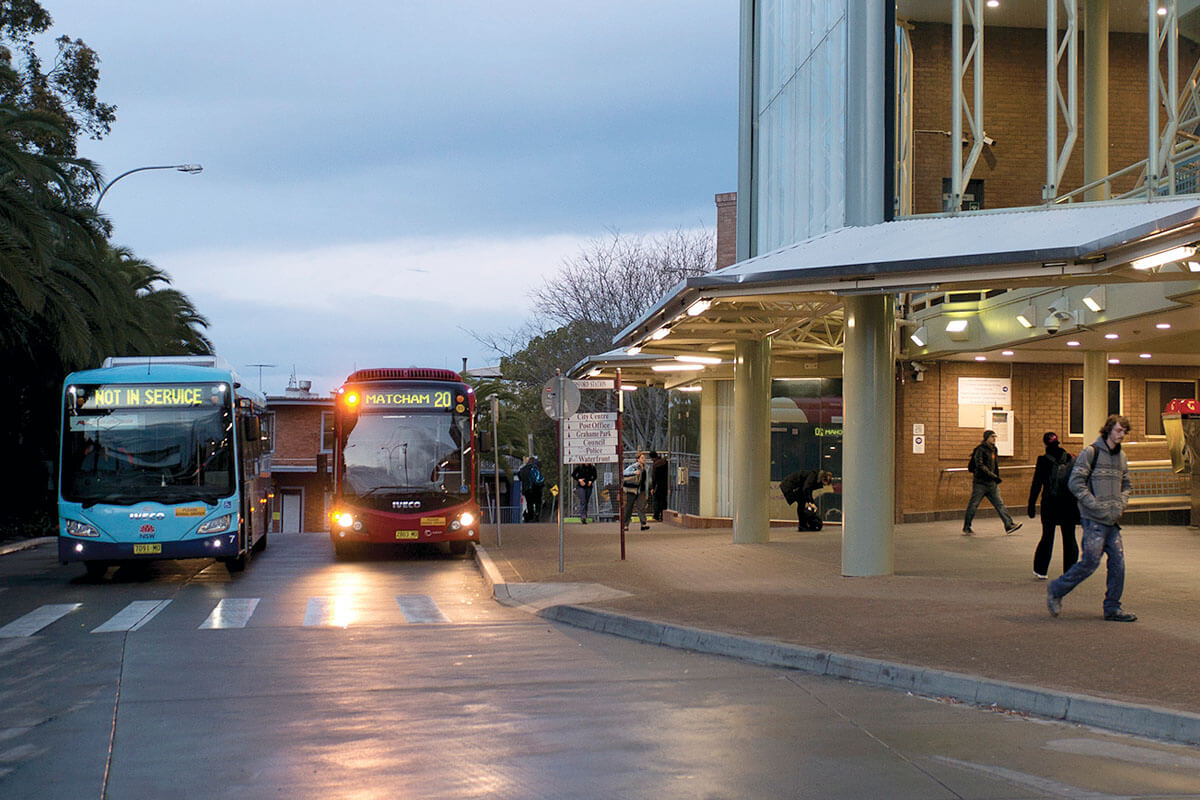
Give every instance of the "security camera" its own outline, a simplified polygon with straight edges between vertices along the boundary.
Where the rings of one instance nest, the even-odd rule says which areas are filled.
[[[926,371],[929,368],[921,362],[917,361],[913,361],[909,363],[913,370],[918,373]]]
[[[1043,326],[1047,332],[1052,334],[1057,333],[1061,326],[1061,321],[1057,314],[1051,314],[1044,321]]]
[[[983,143],[987,146],[991,147],[995,145],[995,140],[989,136],[985,134],[982,138]]]

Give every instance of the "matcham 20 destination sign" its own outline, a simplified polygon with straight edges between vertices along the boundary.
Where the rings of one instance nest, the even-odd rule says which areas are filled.
[[[568,417],[564,422],[564,463],[611,463],[617,460],[618,435],[616,428],[617,412],[597,412],[578,414]]]

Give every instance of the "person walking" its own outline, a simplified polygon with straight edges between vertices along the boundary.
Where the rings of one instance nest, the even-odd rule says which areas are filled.
[[[579,463],[572,469],[571,477],[575,482],[575,487],[581,524],[587,524],[587,515],[594,484],[597,477],[597,471],[595,465],[590,463]]]
[[[624,470],[622,478],[622,485],[625,496],[625,507],[622,522],[622,526],[627,526],[631,519],[634,507],[636,504],[641,525],[640,530],[644,531],[649,529],[646,516],[646,505],[652,486],[652,476],[646,465],[646,452],[638,452],[636,461]]]
[[[1120,446],[1130,427],[1128,419],[1120,415],[1110,415],[1101,429],[1099,438],[1091,445],[1083,449],[1075,460],[1069,479],[1070,490],[1077,499],[1083,527],[1081,558],[1068,571],[1047,585],[1047,606],[1051,616],[1059,617],[1063,598],[1097,569],[1102,555],[1107,555],[1107,583],[1103,606],[1104,619],[1109,621],[1134,622],[1138,617],[1122,608],[1125,568],[1123,543],[1118,522],[1130,499],[1132,488],[1126,456]]]
[[[1079,551],[1075,535],[1075,527],[1079,519],[1077,503],[1069,488],[1069,479],[1074,461],[1073,456],[1062,447],[1055,432],[1046,432],[1043,437],[1046,453],[1038,456],[1031,485],[1027,509],[1030,519],[1036,518],[1036,501],[1041,494],[1042,535],[1034,553],[1033,572],[1037,579],[1046,580],[1053,549],[1056,527],[1061,529],[1063,548],[1063,573],[1067,571],[1078,559]]]
[[[544,480],[537,457],[532,455],[527,457],[524,464],[517,473],[521,483],[521,493],[525,500],[526,510],[524,518],[524,522],[539,522],[541,517]]]
[[[965,514],[962,534],[969,536],[973,534],[972,523],[979,505],[984,497],[992,503],[1004,524],[1006,534],[1014,534],[1023,524],[1015,522],[1009,513],[998,491],[998,484],[1003,482],[998,473],[996,434],[993,430],[985,430],[982,441],[974,450],[968,467],[973,475],[972,493]]]
[[[667,505],[668,481],[668,462],[665,455],[661,455],[655,451],[651,451],[650,455],[652,474],[653,496],[653,518],[661,523]]]

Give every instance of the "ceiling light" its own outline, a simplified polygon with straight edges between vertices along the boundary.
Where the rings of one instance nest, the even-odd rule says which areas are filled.
[[[1002,351],[1002,356],[1012,356],[1014,355],[1014,351],[1010,350],[1006,350]]]
[[[1000,4],[999,0],[987,0],[986,5],[990,8],[999,8]]]
[[[621,391],[636,391],[639,387],[635,385],[627,384],[621,384]]]
[[[651,367],[652,371],[657,372],[679,372],[686,371],[701,370],[705,368],[705,364],[671,363],[665,364],[656,364]]]
[[[588,374],[589,377],[596,377],[602,374],[602,368],[596,368],[589,371]]]
[[[708,298],[701,298],[690,305],[686,312],[688,316],[697,316],[702,314],[710,308],[712,303],[712,300]]]
[[[639,355],[642,351],[642,347],[634,345],[626,349],[626,355]]]
[[[651,339],[657,341],[664,338],[670,334],[670,328],[664,326],[653,332],[650,336]]]
[[[1187,265],[1190,271],[1195,272],[1200,272],[1200,262],[1194,261],[1188,261]]]
[[[947,322],[945,330],[949,338],[953,341],[965,341],[969,338],[968,319],[954,319]]]
[[[680,362],[695,364],[708,364],[715,365],[720,364],[722,360],[720,357],[695,355],[677,355],[674,359]]]
[[[986,361],[987,357],[983,355],[979,355],[974,357],[974,360],[978,362]]]
[[[1066,342],[1066,345],[1070,347],[1076,347],[1080,346],[1080,342],[1076,340],[1071,340]]]
[[[1155,328],[1162,330],[1166,330],[1171,328],[1171,323],[1157,323]]]
[[[1149,359],[1152,358],[1152,354],[1148,353],[1141,353],[1140,355],[1139,353],[1139,358],[1145,359]]]
[[[1196,247],[1190,246],[1182,246],[1133,260],[1129,264],[1136,270],[1148,270],[1165,264],[1190,258],[1196,253]]]
[[[1106,339],[1115,340],[1119,338],[1119,334],[1115,333],[1109,333],[1104,335]]]
[[[1031,304],[1019,312],[1016,316],[1017,321],[1025,328],[1030,328],[1034,327],[1037,316],[1036,308]]]
[[[1117,358],[1109,358],[1108,361],[1109,364],[1119,364],[1120,360]]]
[[[919,347],[922,347],[926,346],[928,339],[928,332],[926,326],[919,326],[909,337],[911,341]]]
[[[1161,6],[1157,8],[1156,12],[1158,16],[1166,16],[1168,10],[1164,7]]]
[[[1104,286],[1099,286],[1094,288],[1082,299],[1082,303],[1093,312],[1101,312],[1105,310],[1106,306],[1106,290]]]
[[[687,392],[697,392],[702,391],[702,387],[700,385],[691,385],[677,387],[678,391]]]

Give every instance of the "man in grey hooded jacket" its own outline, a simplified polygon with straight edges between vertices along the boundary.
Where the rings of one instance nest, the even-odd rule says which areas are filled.
[[[1123,610],[1121,603],[1124,585],[1125,565],[1123,545],[1118,521],[1129,502],[1132,491],[1126,456],[1121,449],[1121,443],[1130,426],[1128,419],[1119,415],[1110,415],[1101,429],[1099,438],[1077,456],[1069,478],[1069,488],[1078,501],[1083,531],[1081,557],[1069,570],[1047,586],[1047,606],[1051,615],[1057,617],[1061,610],[1062,598],[1097,569],[1102,555],[1107,554],[1107,587],[1103,604],[1104,618],[1110,621],[1131,622],[1137,619],[1136,615]]]

